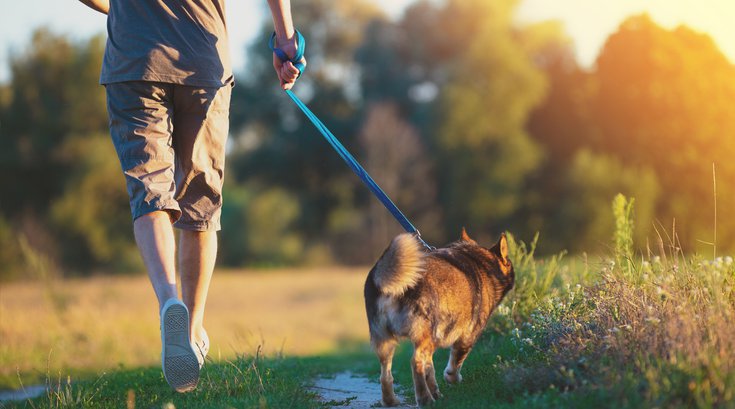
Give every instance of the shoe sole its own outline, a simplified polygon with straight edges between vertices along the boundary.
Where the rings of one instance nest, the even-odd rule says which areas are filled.
[[[162,366],[165,379],[173,389],[179,392],[187,392],[196,388],[199,378],[200,369],[197,357],[189,342],[189,317],[188,312],[182,304],[173,304],[167,308],[162,317]]]

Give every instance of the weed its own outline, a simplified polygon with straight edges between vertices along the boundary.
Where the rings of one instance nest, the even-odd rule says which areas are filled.
[[[553,286],[563,269],[562,260],[566,253],[563,252],[553,256],[548,260],[538,261],[534,258],[539,236],[538,232],[529,245],[519,240],[507,232],[509,247],[509,257],[512,261],[516,274],[516,280],[515,287],[503,304],[511,306],[511,314],[515,320],[522,320],[546,297],[555,291]]]
[[[615,230],[613,238],[614,244],[615,258],[617,263],[627,275],[632,275],[634,271],[633,264],[633,234],[634,228],[633,215],[634,197],[628,200],[623,194],[617,194],[613,200],[612,204],[612,208],[615,224]]]

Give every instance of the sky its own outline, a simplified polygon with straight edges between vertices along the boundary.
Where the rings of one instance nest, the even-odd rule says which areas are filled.
[[[715,41],[731,62],[735,62],[735,0],[520,0],[516,18],[517,23],[524,24],[553,19],[562,21],[568,35],[572,38],[580,64],[587,67],[592,66],[601,47],[606,39],[626,17],[644,12],[649,13],[655,22],[667,28],[671,28],[684,24],[697,31],[709,34]],[[20,53],[29,42],[32,31],[39,26],[47,26],[57,32],[67,34],[76,39],[83,39],[95,34],[105,32],[106,17],[92,10],[75,0],[1,0],[3,14],[0,18],[0,82],[7,82],[9,78],[9,56],[13,53]],[[254,38],[263,19],[268,17],[265,0],[227,0],[226,8],[234,68],[236,73],[245,66],[244,53],[233,51],[243,49]],[[413,0],[368,0],[380,5],[391,18],[399,18],[404,9]]]

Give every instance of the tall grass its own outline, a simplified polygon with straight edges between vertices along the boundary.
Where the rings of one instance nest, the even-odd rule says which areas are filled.
[[[515,238],[512,234],[506,233],[509,245],[509,257],[512,261],[516,275],[515,287],[501,306],[501,313],[508,307],[515,323],[527,320],[530,314],[550,298],[557,297],[566,292],[572,287],[581,284],[589,279],[589,270],[586,263],[581,264],[567,258],[565,250],[546,259],[537,259],[536,250],[539,239],[538,232],[534,237],[532,241],[528,244]]]
[[[632,277],[635,271],[633,263],[633,237],[634,225],[633,216],[634,198],[628,199],[623,194],[617,194],[613,200],[612,207],[615,225],[615,232],[613,237],[614,243],[615,260],[620,267],[620,271]]]
[[[614,259],[604,264],[594,279],[579,286],[566,286],[567,291],[551,291],[546,299],[539,302],[539,291],[548,290],[549,277],[537,278],[532,271],[533,262],[523,258],[531,253],[518,246],[522,270],[531,272],[528,283],[521,281],[515,301],[530,304],[516,309],[531,309],[528,321],[517,327],[516,336],[542,353],[540,361],[520,367],[508,367],[509,382],[521,383],[530,391],[541,391],[546,389],[592,391],[610,396],[616,407],[735,407],[735,311],[735,265],[729,256],[708,260],[682,254],[674,231],[664,233],[667,243],[659,236],[659,254],[648,253],[646,257],[633,255],[633,202],[620,195],[613,202],[616,230],[614,234]],[[547,271],[556,275],[558,268]]]

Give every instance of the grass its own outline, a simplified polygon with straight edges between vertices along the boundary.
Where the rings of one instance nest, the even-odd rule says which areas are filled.
[[[44,284],[35,282],[3,284],[0,290],[0,389],[19,387],[19,378],[26,384],[43,383],[47,377],[57,378],[59,373],[85,378],[94,377],[100,372],[157,365],[160,359],[160,342],[156,301],[145,276],[132,277],[102,277],[85,280],[68,280]],[[212,343],[210,355],[217,360],[232,359],[238,354],[254,354],[259,347],[265,355],[282,354],[292,356],[323,354],[342,348],[346,344],[368,341],[368,333],[362,297],[365,268],[335,268],[320,270],[232,271],[217,271],[211,285],[205,320]]]
[[[534,256],[536,239],[527,245],[511,237],[511,254],[517,273],[516,287],[498,309],[463,368],[464,382],[458,385],[439,384],[445,397],[436,403],[435,408],[542,408],[555,407],[594,408],[735,408],[735,283],[735,264],[730,256],[710,260],[682,255],[675,232],[665,232],[645,255],[632,252],[632,203],[623,197],[615,199],[616,232],[611,256],[591,263],[587,257],[568,258],[563,254],[542,260]],[[286,273],[269,284],[279,291],[267,290],[268,275],[257,276],[256,283],[247,283],[254,296],[292,291],[264,313],[284,327],[298,327],[304,343],[287,343],[282,354],[230,355],[208,365],[198,391],[182,396],[169,391],[156,364],[140,369],[116,369],[105,375],[82,376],[82,382],[58,382],[48,395],[18,406],[35,407],[205,407],[312,408],[325,407],[306,386],[317,376],[326,376],[348,370],[378,380],[379,364],[367,347],[360,289],[365,270],[359,269],[351,274],[334,272],[328,292],[311,281],[325,279],[316,272],[298,277]],[[405,344],[400,347],[393,364],[395,380],[407,400],[412,401],[411,347]],[[436,368],[444,368],[448,351],[439,351],[435,356]],[[242,277],[233,274],[232,282],[224,279],[227,291],[244,292],[232,289]],[[241,306],[232,305],[210,313],[210,317]],[[308,338],[319,334],[333,338],[315,341]],[[256,313],[241,320],[259,320]],[[307,319],[298,314],[303,304]],[[349,402],[330,402],[346,406]],[[294,304],[280,305],[290,299]]]
[[[304,388],[304,384],[320,374],[346,370],[352,361],[367,362],[369,350],[352,348],[352,351],[342,352],[339,356],[285,357],[241,356],[205,365],[198,388],[194,392],[183,394],[174,393],[165,382],[159,366],[116,371],[99,377],[95,380],[72,382],[63,381],[51,384],[51,389],[46,395],[30,401],[7,405],[7,407],[42,408],[177,408],[316,408],[323,407],[316,395]]]

